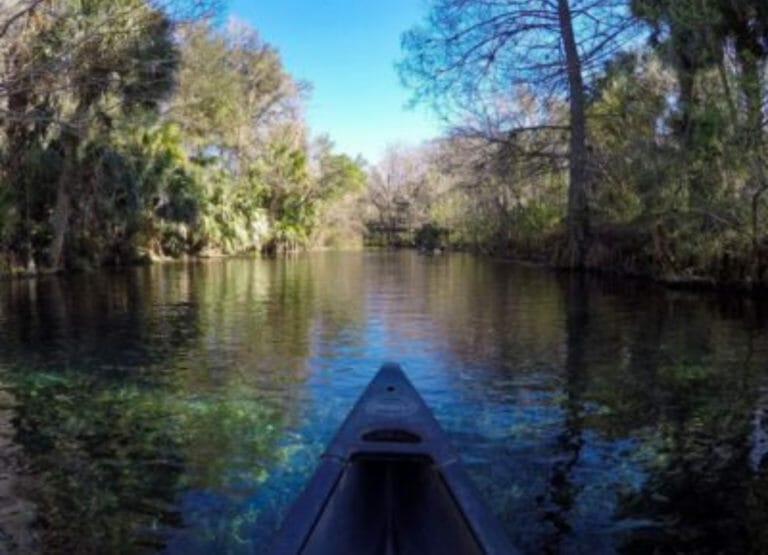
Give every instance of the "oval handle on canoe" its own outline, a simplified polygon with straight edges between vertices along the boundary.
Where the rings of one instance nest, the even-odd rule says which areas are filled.
[[[414,443],[421,443],[422,439],[418,434],[404,429],[377,429],[365,433],[361,436],[363,441],[372,442]]]

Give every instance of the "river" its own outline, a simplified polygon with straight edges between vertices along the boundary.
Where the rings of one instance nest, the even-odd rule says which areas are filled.
[[[290,503],[314,468],[318,455],[379,365],[387,359],[401,363],[459,449],[481,493],[523,552],[767,552],[768,536],[768,307],[748,298],[676,291],[641,283],[556,274],[540,269],[465,255],[421,256],[412,252],[316,253],[276,260],[228,259],[0,283],[0,553],[261,553]]]

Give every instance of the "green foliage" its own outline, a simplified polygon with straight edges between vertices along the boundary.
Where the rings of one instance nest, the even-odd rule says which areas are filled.
[[[444,248],[447,246],[447,240],[448,230],[438,227],[432,223],[427,223],[419,228],[416,232],[414,240],[417,247],[429,250]]]
[[[284,71],[277,52],[248,27],[233,24],[223,30],[204,20],[179,26],[154,3],[147,0],[105,1],[63,1],[58,11],[22,12],[21,22],[0,39],[0,102],[7,103],[9,117],[0,118],[0,213],[3,217],[0,241],[7,269],[34,271],[38,267],[87,269],[105,263],[124,263],[168,256],[225,254],[273,248],[283,250],[310,246],[316,230],[325,223],[321,216],[361,188],[364,178],[358,163],[334,152],[327,140],[322,155],[312,163],[299,108],[302,88]],[[7,14],[0,8],[0,24]]]
[[[704,1],[638,0],[631,2],[633,25],[646,24],[649,41],[603,59],[603,70],[591,72],[587,98],[587,135],[590,188],[588,192],[590,231],[585,263],[592,267],[639,273],[674,280],[768,285],[768,238],[766,230],[768,181],[765,119],[768,17],[764,2],[708,0]],[[545,101],[530,91],[543,76],[538,74],[512,93],[489,89],[493,97],[479,117],[468,108],[466,120],[446,138],[429,147],[427,181],[415,170],[409,179],[392,179],[397,173],[378,168],[371,172],[371,189],[394,183],[396,191],[371,197],[370,227],[397,229],[397,217],[382,217],[382,197],[391,204],[399,195],[413,206],[420,196],[397,182],[421,182],[438,193],[429,203],[429,225],[448,228],[451,243],[457,247],[558,260],[567,239],[566,207],[570,201],[565,178],[568,141],[565,99],[555,96]],[[469,2],[466,11],[451,11],[451,19],[435,20],[405,36],[409,56],[406,77],[418,70],[419,90],[444,105],[452,102],[458,80],[440,89],[441,79],[454,79],[455,64],[435,80],[426,79],[438,54],[452,56],[462,52],[460,41],[478,31],[472,22],[489,16],[478,3]],[[483,43],[477,48],[499,48],[499,54],[487,64],[516,55],[515,48]],[[433,42],[414,43],[449,23],[457,36],[435,34]],[[458,6],[454,2],[432,3],[433,15]],[[487,79],[509,77],[488,71]],[[457,91],[465,95],[476,83]],[[390,175],[388,180],[379,179],[377,172]]]

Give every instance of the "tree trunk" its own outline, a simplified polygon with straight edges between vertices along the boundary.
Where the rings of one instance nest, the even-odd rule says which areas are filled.
[[[97,100],[93,94],[84,94],[80,99],[69,124],[65,126],[61,136],[61,140],[63,155],[63,166],[57,181],[56,201],[51,219],[54,236],[48,251],[48,262],[50,271],[59,271],[65,267],[64,251],[66,239],[69,229],[70,218],[72,209],[71,200],[72,188],[76,181],[79,169],[78,152],[82,139],[82,133],[86,124],[90,107]]]
[[[718,64],[718,71],[726,101],[731,125],[736,126],[738,121],[738,113],[729,81],[726,65],[726,57],[722,56]]]
[[[78,168],[78,151],[80,144],[80,137],[75,129],[66,129],[62,135],[62,143],[64,159],[62,169],[57,181],[56,201],[51,219],[53,231],[53,238],[48,250],[48,262],[50,271],[58,271],[63,269],[65,265],[64,254],[65,241],[68,232],[71,209],[70,194],[70,187],[75,181]],[[75,126],[81,122],[87,110],[87,103],[80,101],[73,120]]]
[[[49,269],[52,271],[58,271],[64,268],[64,250],[65,240],[69,226],[70,210],[70,200],[68,190],[70,181],[76,167],[76,161],[70,157],[76,156],[76,149],[65,149],[65,157],[64,166],[58,180],[57,187],[57,197],[52,217],[53,239],[49,248],[48,256]]]
[[[753,190],[751,212],[752,244],[751,277],[756,282],[760,281],[761,276],[760,259],[760,249],[761,237],[759,217],[761,198],[768,188],[764,172],[763,102],[761,71],[759,60],[759,46],[750,40],[750,34],[746,33],[737,38],[737,57],[741,66],[741,75],[740,84],[746,107],[746,118],[742,130],[744,148],[748,151],[751,160],[750,169],[750,179]]]
[[[569,180],[567,216],[568,248],[566,262],[570,268],[580,268],[584,266],[589,230],[589,219],[587,194],[588,180],[586,136],[586,121],[583,77],[581,70],[581,62],[575,39],[570,8],[568,0],[558,0],[558,15],[562,40],[566,61],[570,102]]]
[[[762,238],[760,222],[760,205],[762,196],[768,189],[768,180],[765,175],[764,169],[764,162],[760,148],[758,148],[755,153],[751,171],[755,186],[755,191],[752,196],[751,217],[752,251],[750,274],[755,283],[760,282],[762,277],[761,260],[761,242]]]
[[[7,156],[5,156],[3,171],[4,178],[17,198],[23,198],[23,219],[19,229],[20,256],[23,267],[34,271],[34,259],[31,247],[29,215],[29,180],[24,167],[25,161],[25,156],[30,150],[30,135],[28,122],[25,116],[28,114],[31,102],[30,98],[32,85],[29,76],[23,72],[24,66],[28,61],[27,57],[16,47],[9,49],[7,57],[7,71],[11,78],[17,80],[18,84],[10,89],[7,99],[7,110],[10,116],[7,120],[0,122],[5,131]]]
[[[763,142],[763,103],[761,71],[759,54],[745,46],[737,50],[737,57],[741,67],[741,87],[746,106],[746,115],[745,128],[747,145],[753,147],[760,147]]]

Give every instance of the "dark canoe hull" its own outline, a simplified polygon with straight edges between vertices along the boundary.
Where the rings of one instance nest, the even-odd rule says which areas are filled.
[[[459,458],[429,409],[398,365],[388,363],[382,367],[358,401],[324,454],[313,477],[289,511],[270,551],[274,555],[304,554],[309,555],[381,554],[385,555],[510,554],[515,552],[498,523],[480,499]]]

